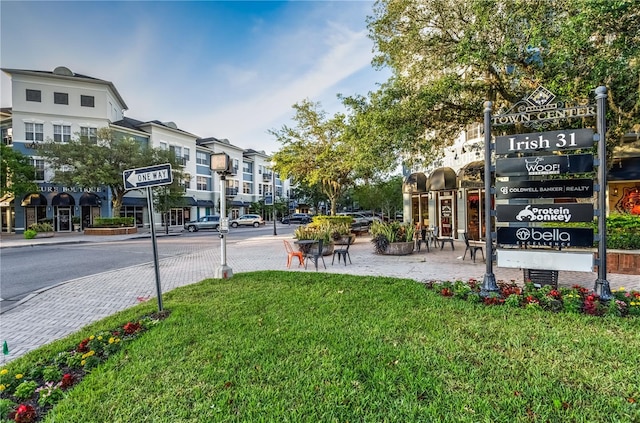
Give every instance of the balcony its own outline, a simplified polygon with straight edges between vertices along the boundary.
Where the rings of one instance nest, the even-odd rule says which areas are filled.
[[[234,187],[235,188],[226,188],[225,193],[227,197],[233,197],[237,195],[239,189]]]
[[[266,182],[270,182],[272,179],[272,173],[264,173],[263,176],[263,181]]]

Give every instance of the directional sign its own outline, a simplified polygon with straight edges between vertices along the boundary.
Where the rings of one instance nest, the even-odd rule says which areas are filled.
[[[572,179],[570,180],[555,180],[533,181],[496,182],[496,199],[525,198],[587,198],[593,196],[593,185],[594,181],[590,179]]]
[[[593,156],[590,154],[575,154],[571,155],[561,155],[537,156],[518,158],[496,159],[496,176],[525,175],[525,176],[546,175],[556,175],[570,173],[581,173],[593,171]]]
[[[533,133],[518,134],[496,137],[495,142],[496,154],[529,153],[537,151],[553,151],[583,149],[592,147],[594,143],[594,131],[591,129],[570,129],[566,130]]]
[[[496,216],[499,221],[504,222],[562,222],[566,223],[573,222],[591,222],[594,217],[594,209],[592,204],[580,203],[564,203],[562,204],[540,204],[518,205],[506,205],[500,204],[496,205]]]
[[[170,163],[160,165],[134,169],[124,170],[123,175],[124,185],[126,190],[141,188],[158,186],[172,184],[172,169]]]

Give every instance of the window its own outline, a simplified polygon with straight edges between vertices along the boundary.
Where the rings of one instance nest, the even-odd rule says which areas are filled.
[[[81,127],[80,136],[81,134],[81,140],[83,141],[87,141],[91,143],[96,144],[97,142],[97,129],[95,128],[85,127]]]
[[[253,163],[247,162],[243,162],[243,173],[249,173],[249,174],[253,173]]]
[[[248,182],[243,182],[243,194],[251,194],[252,188],[252,184]]]
[[[168,149],[167,144],[166,142],[160,142],[159,145],[161,150],[166,150]]]
[[[64,93],[54,92],[54,103],[57,104],[62,104],[67,105],[69,104],[68,99],[68,93]]]
[[[57,142],[69,142],[71,138],[71,126],[69,125],[57,125],[53,124],[54,132],[54,141]]]
[[[95,99],[94,96],[81,95],[80,98],[80,100],[81,106],[86,107],[94,107],[95,103]]]
[[[263,193],[263,184],[259,183],[258,184],[258,195],[262,195]]]
[[[208,191],[208,178],[207,178],[203,176],[197,176],[197,185],[196,189],[202,191]]]
[[[35,169],[34,179],[37,180],[44,180],[45,178],[45,164],[44,160],[40,159],[31,159],[31,164]]]
[[[205,153],[200,151],[196,151],[196,163],[202,165],[207,165],[208,160],[208,154]]]
[[[190,159],[190,149],[186,147],[183,150],[183,157],[185,161],[189,161]]]
[[[43,141],[43,124],[37,123],[25,123],[25,139],[28,141]]]
[[[26,89],[26,101],[39,102],[41,102],[41,91],[39,90]]]

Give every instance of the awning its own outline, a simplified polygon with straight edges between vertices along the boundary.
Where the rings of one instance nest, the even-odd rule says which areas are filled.
[[[79,205],[82,206],[93,206],[91,207],[101,206],[101,201],[100,197],[96,194],[88,192],[84,192],[86,193],[83,193],[79,200]]]
[[[185,198],[187,206],[197,206],[197,202],[195,198],[191,197],[182,197]]]
[[[147,207],[147,199],[142,197],[125,197],[124,196],[122,205],[125,206]]]
[[[197,200],[197,206],[200,207],[214,207],[214,202],[211,200]]]
[[[429,187],[428,179],[424,173],[420,172],[416,172],[408,176],[403,182],[403,193],[425,193],[428,191]]]
[[[46,206],[48,204],[45,196],[39,193],[31,193],[33,194],[28,194],[24,197],[22,201],[21,206],[26,207]]]
[[[251,203],[247,203],[240,201],[235,200],[230,202],[232,206],[241,207],[249,206],[250,204]]]
[[[53,206],[71,206],[75,205],[75,200],[70,194],[66,193],[59,193],[53,197],[51,204]]]
[[[453,190],[457,189],[457,179],[455,171],[449,167],[443,167],[434,170],[429,177],[431,191],[448,190]]]
[[[484,161],[481,160],[479,161],[470,162],[458,171],[458,179],[460,183],[460,188],[484,188]]]
[[[614,159],[614,163],[608,173],[607,179],[610,181],[635,181],[640,180],[640,157],[630,157],[626,158]]]
[[[10,207],[11,202],[14,200],[14,195],[11,193],[7,193],[0,198],[0,207]]]

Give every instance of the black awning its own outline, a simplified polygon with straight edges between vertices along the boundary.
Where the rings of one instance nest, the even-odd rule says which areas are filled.
[[[431,191],[448,190],[452,190],[457,189],[457,177],[455,171],[449,167],[443,167],[434,170],[429,177]]]
[[[211,200],[197,200],[197,206],[200,207],[214,207],[214,202]]]
[[[408,176],[403,182],[403,193],[425,193],[428,191],[429,187],[428,179],[424,173],[420,172],[416,172]]]
[[[231,201],[231,205],[233,206],[240,207],[248,206],[251,204],[249,203],[245,203],[241,201],[233,200],[235,201]]]
[[[197,206],[197,202],[195,198],[191,197],[183,197],[186,201],[187,206]]]
[[[611,169],[609,170],[607,178],[610,181],[635,181],[640,180],[640,157],[631,157],[627,158],[614,159],[614,163]]]
[[[75,205],[75,200],[70,194],[66,193],[60,193],[56,195],[52,198],[51,205],[53,206],[71,206]]]
[[[86,193],[83,193],[79,200],[79,205],[82,206],[90,206],[94,207],[97,206],[101,206],[101,201],[100,197],[96,194],[88,192],[84,192]]]
[[[26,207],[45,206],[48,204],[45,196],[39,193],[32,193],[25,196],[22,201],[21,206]]]
[[[125,197],[124,196],[122,205],[125,206],[132,206],[143,207],[147,206],[147,199],[143,197]]]
[[[484,160],[477,161],[471,162],[466,165],[459,171],[458,175],[458,179],[460,182],[460,188],[484,188]]]

